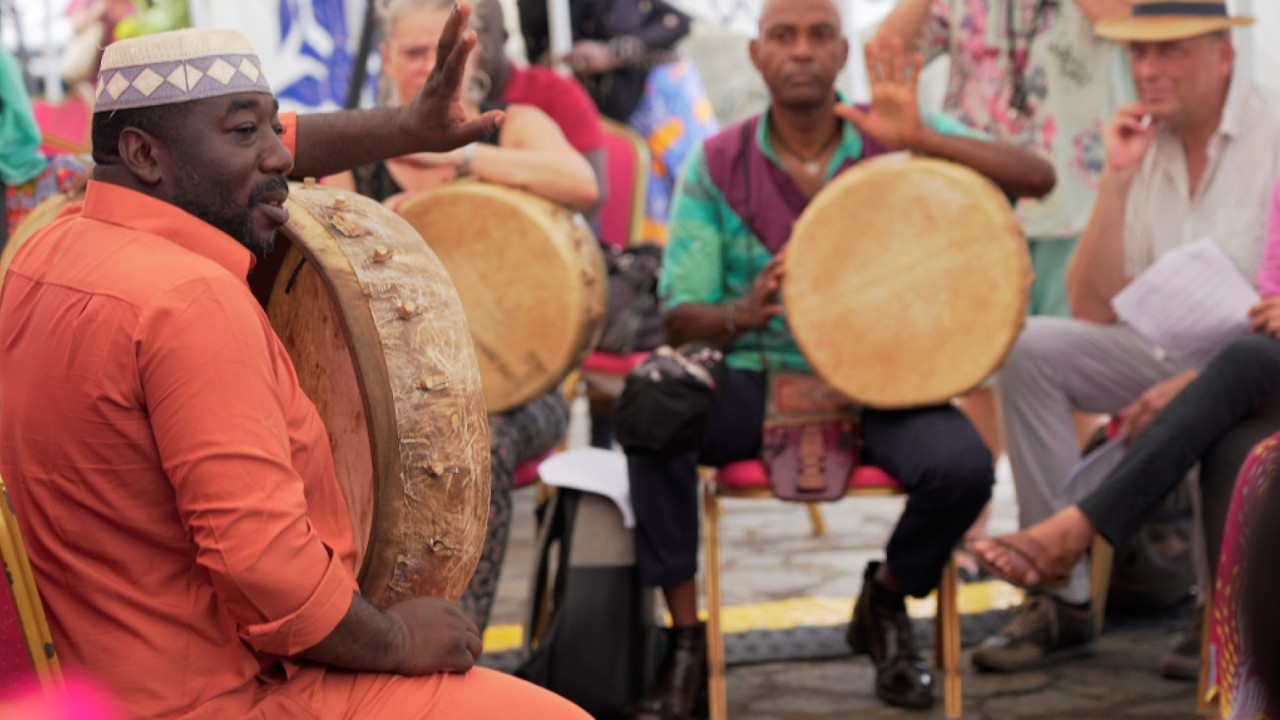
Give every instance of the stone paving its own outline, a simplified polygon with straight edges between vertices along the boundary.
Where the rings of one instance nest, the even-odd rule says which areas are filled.
[[[814,537],[804,507],[767,500],[727,501],[722,525],[725,605],[731,606],[806,596],[853,597],[860,589],[862,568],[868,560],[877,558],[904,501],[900,498],[851,499],[823,507],[829,530],[825,537]],[[1129,628],[1104,634],[1093,657],[1018,675],[991,675],[976,672],[965,662],[965,718],[974,720],[1143,718],[1173,720],[1195,718],[1194,684],[1164,680],[1158,673],[1158,660],[1177,635],[1166,617],[1165,626],[1129,622]],[[840,720],[856,718],[942,718],[941,706],[926,714],[881,706],[872,693],[873,671],[868,659],[846,657],[828,660],[729,666],[728,673],[730,716],[736,720]],[[512,545],[495,606],[493,625],[521,623],[531,560],[533,490],[517,493]],[[1016,527],[1016,507],[1007,467],[1001,467],[990,527],[992,533]],[[978,618],[968,618],[965,623],[971,631]]]

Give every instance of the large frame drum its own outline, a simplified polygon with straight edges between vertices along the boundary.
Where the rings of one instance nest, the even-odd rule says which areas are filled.
[[[862,163],[844,173],[815,196],[797,222],[788,244],[782,293],[792,334],[816,373],[847,396],[867,406],[892,409],[941,404],[974,388],[1001,365],[1022,327],[1033,276],[1024,236],[1008,199],[986,178],[967,168],[941,160],[890,156]]]
[[[292,217],[278,236],[284,255],[265,306],[271,323],[289,351],[303,389],[314,402],[328,429],[338,475],[349,504],[360,562],[359,579],[364,596],[384,607],[413,596],[434,595],[457,601],[478,564],[487,526],[490,477],[488,426],[477,365],[461,304],[446,270],[414,229],[381,204],[352,193],[314,186],[293,186],[287,206]]]
[[[495,413],[517,407],[551,390],[594,349],[603,328],[607,303],[607,273],[599,245],[582,217],[565,208],[518,189],[466,181],[427,191],[407,200],[398,210],[435,251],[458,289],[476,350],[488,410]]]

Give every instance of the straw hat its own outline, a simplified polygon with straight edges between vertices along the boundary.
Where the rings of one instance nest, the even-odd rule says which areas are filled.
[[[247,38],[237,31],[220,29],[186,29],[123,40],[107,46],[103,53],[94,107],[95,113],[124,109],[174,104],[244,92],[271,93],[259,60]]]
[[[1253,23],[1253,17],[1240,16],[1230,17],[1224,0],[1135,0],[1131,16],[1120,16],[1101,19],[1095,25],[1096,34],[1105,38],[1121,41],[1143,41],[1152,42],[1180,40]]]

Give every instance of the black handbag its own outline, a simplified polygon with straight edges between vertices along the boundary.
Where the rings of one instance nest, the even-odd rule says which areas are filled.
[[[609,297],[605,323],[597,349],[604,352],[626,355],[639,351],[653,350],[663,343],[662,319],[657,294],[657,286],[661,270],[662,247],[652,244],[644,244],[625,249],[604,247],[605,264],[608,271]]]
[[[693,448],[699,444],[718,389],[729,375],[721,351],[705,343],[693,343],[676,349],[666,346],[659,347],[629,373],[615,410],[614,423],[617,440],[629,455],[672,456]]]

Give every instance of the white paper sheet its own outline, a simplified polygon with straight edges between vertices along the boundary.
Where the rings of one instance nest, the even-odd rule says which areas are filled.
[[[1242,276],[1230,259],[1215,243],[1206,238],[1164,255],[1113,298],[1112,304],[1118,316],[1176,361],[1198,370],[1202,369],[1232,341],[1248,332],[1247,311],[1261,299],[1252,284]]]
[[[544,483],[555,487],[572,488],[601,495],[610,499],[616,504],[622,516],[626,529],[634,528],[635,522],[629,495],[629,480],[625,454],[618,452],[613,452],[599,448],[585,447],[556,454],[539,464],[539,475]]]
[[[1123,434],[1105,442],[1076,464],[1066,479],[1059,487],[1057,497],[1057,508],[1061,509],[1078,504],[1098,487],[1102,482],[1120,463],[1126,452],[1125,440],[1127,435]]]

